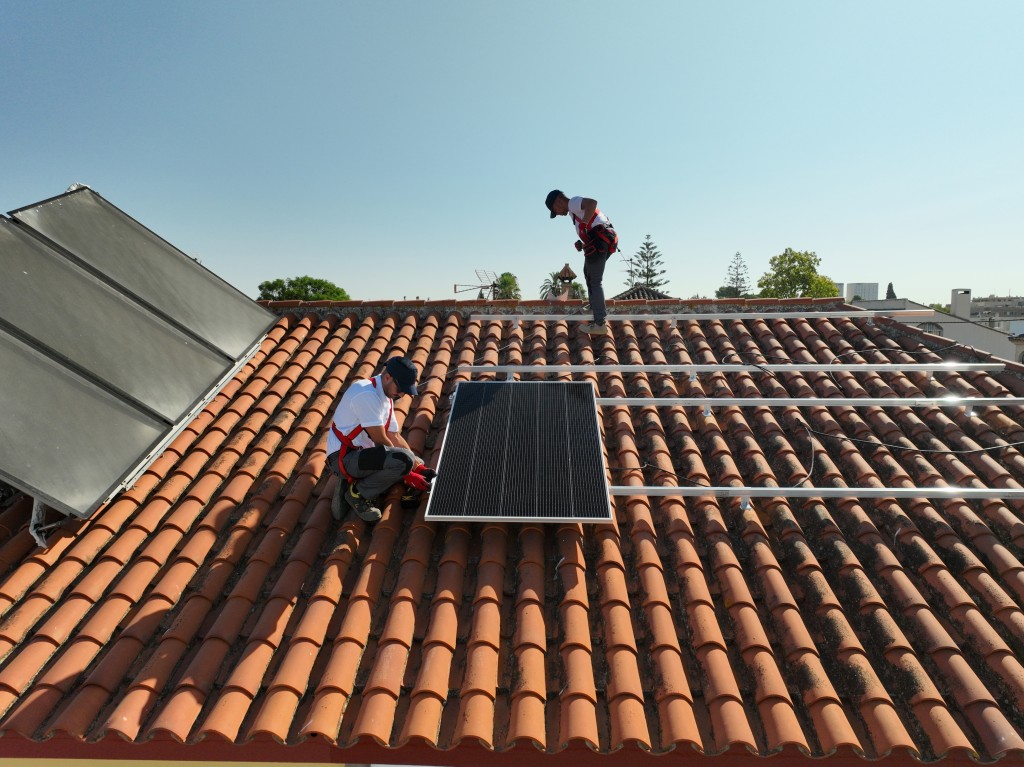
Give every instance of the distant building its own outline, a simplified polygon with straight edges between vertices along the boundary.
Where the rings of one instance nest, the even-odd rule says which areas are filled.
[[[970,318],[976,322],[1016,335],[1024,334],[1024,297],[1018,296],[995,296],[991,295],[987,297],[972,297],[970,304]]]
[[[937,336],[941,336],[962,344],[986,350],[1003,359],[1024,362],[1024,335],[1014,337],[1006,332],[974,321],[968,316],[970,301],[970,290],[954,289],[951,295],[951,307],[953,314],[932,310],[929,306],[904,298],[876,300],[856,300],[853,304],[864,309],[875,310],[922,310],[922,317],[896,316],[900,322]],[[956,315],[958,309],[964,314]]]
[[[861,300],[867,301],[878,300],[878,295],[879,283],[849,283],[847,286],[845,296],[848,302],[859,296]]]

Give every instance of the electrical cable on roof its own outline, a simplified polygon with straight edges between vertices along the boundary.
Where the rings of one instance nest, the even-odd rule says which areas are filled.
[[[655,478],[659,475],[669,475],[678,481],[682,481],[698,487],[713,487],[713,485],[698,481],[689,479],[683,476],[679,476],[676,472],[662,468],[656,465],[645,462],[637,467],[613,466],[609,466],[609,471],[624,471],[641,470],[649,468],[654,470]]]
[[[832,435],[812,429],[805,424],[804,426],[807,431],[821,437],[837,440],[869,445],[875,448],[884,447],[895,450],[901,450],[924,453],[955,455],[961,455],[988,452],[994,450],[1001,450],[1013,447],[1024,446],[1024,441],[1014,442],[988,447],[959,450],[911,447],[864,439],[849,437],[845,435]]]
[[[758,368],[762,372],[771,377],[775,378],[777,377],[775,373],[762,366],[765,364],[771,364],[767,362],[763,363],[752,361],[748,363]],[[741,352],[734,350],[721,361],[725,364],[731,354],[739,357],[741,364],[743,361],[743,356],[750,357],[756,356],[751,352]],[[758,355],[768,360],[767,356],[763,354]],[[788,362],[792,360],[784,360]]]

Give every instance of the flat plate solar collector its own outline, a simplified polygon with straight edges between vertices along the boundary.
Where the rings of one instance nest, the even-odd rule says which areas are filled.
[[[593,385],[588,382],[535,382],[491,381],[460,383],[456,389],[438,465],[438,474],[428,501],[425,519],[438,521],[560,522],[607,523],[611,521],[610,497]]]

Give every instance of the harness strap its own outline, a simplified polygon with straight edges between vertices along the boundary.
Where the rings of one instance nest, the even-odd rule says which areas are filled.
[[[365,428],[361,425],[357,425],[353,430],[346,434],[339,429],[332,421],[331,426],[331,430],[341,443],[341,447],[338,453],[338,467],[341,474],[351,483],[355,481],[346,470],[343,463],[346,455],[350,450],[357,450],[361,449],[354,444],[354,440]],[[388,397],[389,411],[388,416],[384,427],[386,432],[389,428],[393,414],[393,401]],[[374,389],[378,388],[376,378],[370,378]]]
[[[574,214],[570,213],[571,215],[580,238],[586,241],[589,236],[590,228],[596,218],[602,214],[599,208],[595,208],[594,212],[590,218],[586,220],[578,217]]]

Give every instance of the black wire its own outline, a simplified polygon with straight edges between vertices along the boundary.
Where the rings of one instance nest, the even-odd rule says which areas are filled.
[[[875,448],[884,447],[895,450],[902,450],[915,452],[954,455],[962,455],[980,453],[1020,446],[1024,446],[1024,441],[1009,443],[994,446],[960,450],[942,449],[911,447],[864,439],[849,437],[845,435],[833,435],[815,430],[804,424],[804,428],[809,432],[819,436],[841,441],[847,441],[855,443],[870,445]]]

